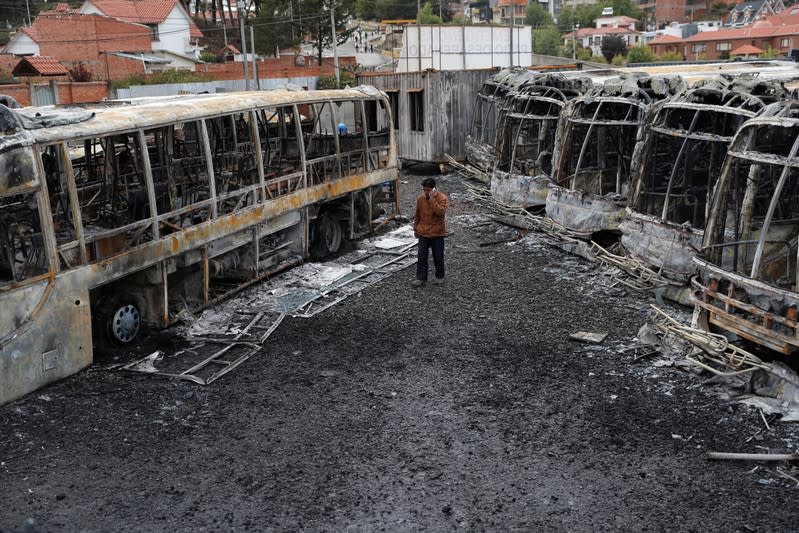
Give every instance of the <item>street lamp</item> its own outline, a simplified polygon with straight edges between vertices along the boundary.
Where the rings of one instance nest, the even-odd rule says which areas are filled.
[[[578,31],[580,27],[579,23],[574,23],[573,26],[573,61],[577,62],[576,61],[577,31]]]

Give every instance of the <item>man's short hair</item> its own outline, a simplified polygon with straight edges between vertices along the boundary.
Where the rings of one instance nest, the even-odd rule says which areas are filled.
[[[429,178],[425,178],[422,182],[422,187],[426,187],[435,188],[436,184],[435,180],[433,178],[427,177]]]

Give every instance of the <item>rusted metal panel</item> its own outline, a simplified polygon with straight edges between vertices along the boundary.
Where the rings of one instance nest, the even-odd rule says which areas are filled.
[[[625,214],[626,198],[612,193],[606,196],[600,196],[550,184],[546,199],[546,212],[547,216],[570,230],[588,234],[601,231],[618,231]]]
[[[13,312],[13,323],[9,323],[5,313],[0,331],[0,404],[14,400],[35,389],[73,374],[91,364],[93,352],[91,342],[91,322],[88,290],[83,286],[76,286],[66,279],[46,279],[31,286],[4,293],[4,309],[9,310],[19,308],[22,312]]]
[[[671,224],[659,218],[637,212],[627,208],[625,217],[618,227],[622,232],[621,243],[631,256],[641,261],[646,265],[655,267],[661,274],[670,279],[685,281],[696,271],[693,260],[701,246],[703,230],[686,225]]]

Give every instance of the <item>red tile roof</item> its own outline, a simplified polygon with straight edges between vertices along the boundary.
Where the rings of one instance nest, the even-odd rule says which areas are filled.
[[[747,55],[756,55],[760,54],[764,52],[763,50],[755,46],[749,45],[743,45],[730,52],[730,56]]]
[[[757,27],[752,26],[740,28],[722,28],[717,31],[701,32],[685,39],[685,42],[699,42],[729,40],[749,38],[767,38],[784,35],[792,35],[799,34],[799,24],[788,25]]]
[[[157,24],[165,21],[168,16],[178,3],[177,0],[90,0],[88,1],[104,14],[110,17],[127,22],[146,24]],[[203,37],[202,33],[191,18],[189,20],[191,37]]]
[[[17,75],[18,71],[25,68],[25,64],[26,64],[41,76],[48,76],[67,75],[69,72],[58,60],[53,57],[47,56],[29,56],[23,58],[20,62],[14,69],[13,74]]]
[[[647,44],[669,44],[678,42],[682,42],[682,39],[670,34],[663,34],[653,39],[649,40]]]
[[[144,24],[156,24],[164,21],[176,5],[177,0],[147,0],[143,1],[127,0],[90,0],[90,3],[104,14],[111,17],[128,22]]]

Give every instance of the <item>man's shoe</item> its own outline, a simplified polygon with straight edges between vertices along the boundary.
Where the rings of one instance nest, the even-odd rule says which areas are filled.
[[[435,285],[441,285],[444,283],[444,279],[443,277],[441,278],[434,278],[432,279],[432,283]]]
[[[423,280],[417,280],[419,279],[412,281],[411,285],[414,287],[420,287],[424,285],[425,281]]]

